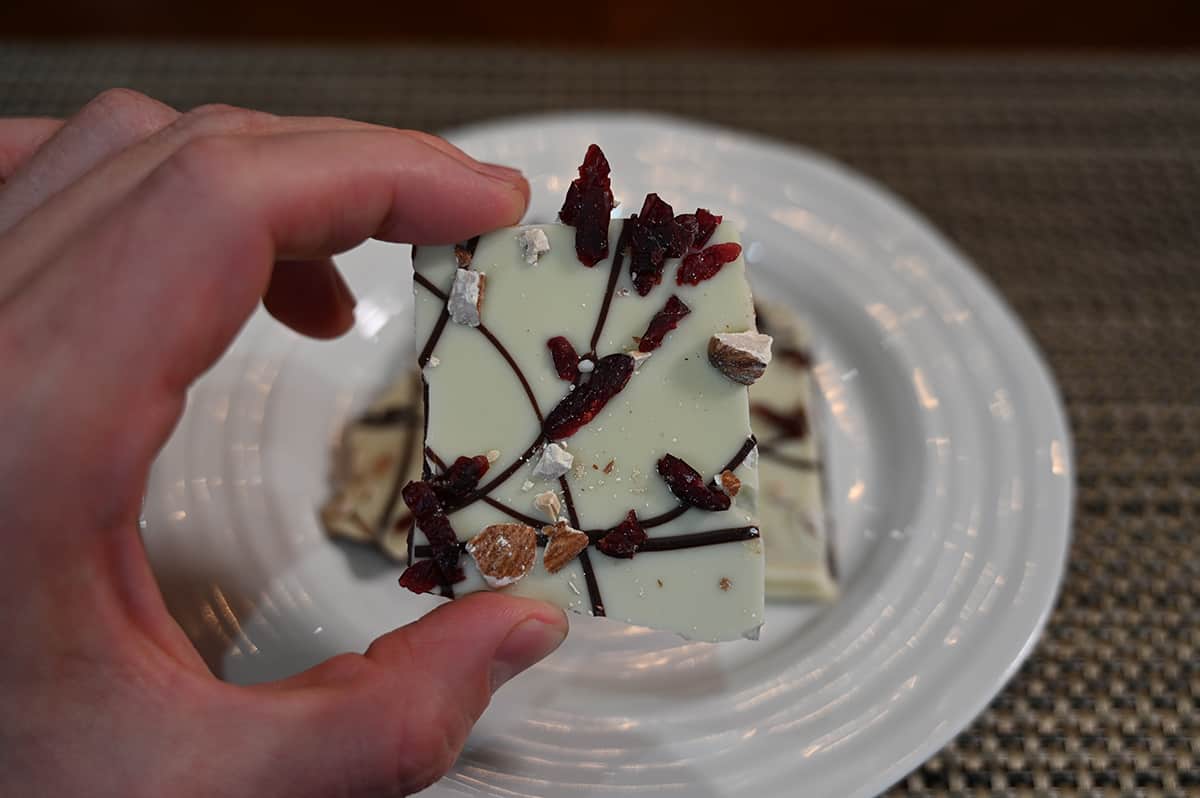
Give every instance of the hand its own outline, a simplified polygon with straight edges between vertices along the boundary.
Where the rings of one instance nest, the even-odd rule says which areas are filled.
[[[182,113],[131,91],[112,91],[97,97],[70,120],[0,120],[0,611],[7,642],[0,669],[0,796],[310,796],[401,795],[421,789],[446,772],[495,688],[557,647],[567,631],[562,612],[543,604],[494,594],[467,597],[376,640],[363,655],[345,654],[284,682],[246,689],[216,680],[165,609],[136,531],[139,503],[152,459],[181,415],[187,386],[217,359],[262,297],[268,311],[297,330],[320,337],[336,336],[351,325],[353,298],[328,257],[369,237],[417,243],[447,243],[518,221],[528,201],[528,185],[517,171],[476,162],[439,138],[337,119],[279,117],[222,106]]]

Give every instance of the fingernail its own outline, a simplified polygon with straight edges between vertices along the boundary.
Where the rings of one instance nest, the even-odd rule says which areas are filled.
[[[491,687],[493,692],[506,682],[544,658],[558,648],[565,638],[567,629],[565,618],[556,623],[550,623],[533,617],[518,624],[508,635],[496,651],[491,668]]]
[[[516,183],[524,180],[524,174],[519,170],[497,164],[482,162],[478,162],[479,171],[496,178],[507,182]]]

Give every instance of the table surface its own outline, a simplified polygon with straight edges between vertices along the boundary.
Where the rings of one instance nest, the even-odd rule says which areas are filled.
[[[1033,794],[1200,794],[1200,262],[1200,58],[772,56],[697,53],[604,55],[473,49],[347,49],[108,45],[47,46],[0,41],[0,115],[68,114],[101,89],[124,84],[183,108],[216,100],[290,114],[333,114],[429,131],[516,112],[630,107],[675,113],[755,131],[826,152],[886,184],[925,214],[978,264],[1026,322],[1057,375],[1067,405],[1078,457],[1078,494],[1074,535],[1065,588],[1039,647],[1012,682],[967,731],[893,789],[895,794],[954,795],[1002,790]]]

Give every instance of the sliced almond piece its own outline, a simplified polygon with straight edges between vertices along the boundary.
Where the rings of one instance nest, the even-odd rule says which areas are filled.
[[[454,322],[465,326],[476,327],[481,323],[481,310],[486,284],[486,275],[482,272],[459,268],[456,272],[447,304],[447,311]]]
[[[577,557],[589,544],[588,535],[571,527],[564,521],[559,521],[555,525],[543,527],[542,531],[549,539],[543,557],[543,563],[549,573],[556,573]]]
[[[514,584],[530,572],[536,559],[537,543],[537,531],[528,525],[517,523],[503,523],[488,526],[467,543],[466,550],[474,559],[479,570],[489,587],[495,589]]]
[[[713,335],[708,344],[708,356],[710,363],[729,379],[744,385],[751,385],[762,376],[771,359],[771,336],[753,331],[737,333],[720,333]]]
[[[535,508],[547,515],[552,524],[558,522],[561,511],[561,503],[559,498],[554,491],[546,491],[535,496],[533,502]]]
[[[651,357],[652,353],[650,352],[644,352],[633,350],[625,353],[633,359],[635,371],[639,369],[643,363]]]
[[[731,470],[723,470],[715,480],[722,491],[731,497],[736,497],[741,487],[741,481]]]

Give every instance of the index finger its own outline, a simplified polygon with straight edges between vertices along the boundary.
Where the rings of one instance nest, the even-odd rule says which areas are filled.
[[[276,260],[315,260],[344,250],[369,237],[418,243],[448,243],[518,222],[528,201],[528,183],[496,175],[392,130],[301,133],[262,137],[239,136],[202,138],[182,148],[118,205],[65,244],[60,256],[23,288],[19,302],[8,303],[6,323],[17,325],[17,338],[37,345],[38,383],[60,395],[87,391],[88,405],[64,408],[57,429],[105,450],[147,462],[166,437],[190,382],[215,361],[260,301]],[[396,262],[396,280],[405,281],[402,263]]]

